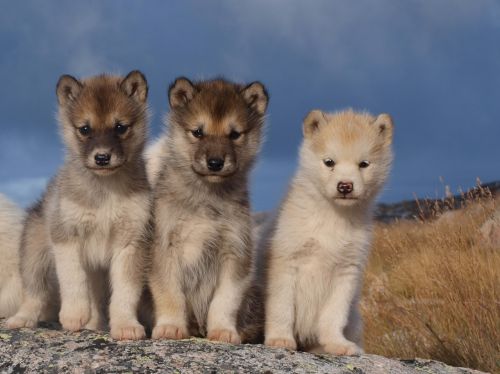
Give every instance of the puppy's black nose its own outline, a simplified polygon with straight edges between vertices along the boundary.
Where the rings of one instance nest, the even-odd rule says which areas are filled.
[[[338,192],[342,194],[346,195],[352,192],[353,190],[353,183],[351,182],[344,182],[342,181],[338,183],[337,188]]]
[[[208,159],[207,161],[207,165],[208,169],[212,171],[217,171],[215,172],[222,170],[222,169],[224,165],[224,159],[214,158],[212,159]]]
[[[95,163],[99,166],[105,166],[109,164],[111,157],[111,155],[109,154],[99,154],[99,153],[95,155]]]

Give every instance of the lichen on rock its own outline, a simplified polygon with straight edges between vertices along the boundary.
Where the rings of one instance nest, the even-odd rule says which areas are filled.
[[[84,331],[77,333],[72,333],[60,330],[57,325],[45,325],[37,329],[5,330],[2,321],[0,329],[0,373],[13,373],[71,372],[76,373],[132,372],[213,373],[223,372],[246,373],[394,373],[479,373],[473,370],[451,367],[439,362],[427,360],[396,360],[373,355],[339,357],[287,351],[279,349],[270,349],[261,345],[234,345],[214,343],[203,339],[190,339],[177,341],[165,340],[160,341],[148,340],[129,342],[118,342],[111,339],[108,334],[102,332]]]

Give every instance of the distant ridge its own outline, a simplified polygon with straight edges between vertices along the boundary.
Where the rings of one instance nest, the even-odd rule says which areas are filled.
[[[462,193],[445,197],[441,199],[429,199],[407,200],[401,202],[389,204],[383,203],[378,204],[375,213],[376,220],[383,222],[390,222],[399,219],[422,219],[431,217],[436,215],[436,212],[459,208],[463,206],[465,199],[475,199],[483,197],[491,196],[495,197],[500,195],[500,180],[488,183],[480,184]]]

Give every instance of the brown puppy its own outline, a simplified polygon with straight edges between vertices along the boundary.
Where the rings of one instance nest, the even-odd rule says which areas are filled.
[[[153,338],[181,339],[190,335],[206,336],[210,339],[240,344],[241,338],[237,323],[237,314],[253,273],[253,261],[247,180],[249,172],[260,148],[263,123],[269,98],[263,85],[257,82],[243,86],[220,79],[193,83],[185,78],[179,78],[169,87],[169,100],[171,109],[168,133],[158,143],[148,162],[157,165],[147,169],[160,171],[158,175],[148,176],[155,184],[155,235],[153,249],[153,262],[150,283],[154,301],[156,322],[153,332]]]
[[[24,301],[18,313],[7,321],[9,328],[32,327],[52,309],[58,310],[60,305],[59,319],[64,329],[76,331],[85,328],[102,328],[104,321],[108,277],[111,285],[109,308],[111,335],[117,339],[139,339],[145,336],[144,329],[137,321],[137,305],[143,288],[146,251],[144,236],[150,215],[151,195],[142,154],[147,132],[147,83],[141,72],[133,71],[126,78],[102,75],[80,81],[68,75],[62,76],[57,85],[60,126],[67,152],[64,165],[50,184],[42,200],[29,211],[22,239],[21,252],[21,263],[24,291]]]

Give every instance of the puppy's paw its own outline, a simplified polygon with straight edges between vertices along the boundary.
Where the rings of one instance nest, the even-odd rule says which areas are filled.
[[[113,339],[118,340],[140,340],[146,338],[145,328],[138,322],[133,320],[128,322],[111,324],[110,334]]]
[[[106,330],[106,325],[102,320],[101,318],[94,318],[92,317],[89,321],[84,327],[85,329],[90,330],[97,331],[101,331]]]
[[[37,325],[37,320],[18,315],[15,315],[6,320],[5,327],[9,329],[30,328],[35,328]]]
[[[237,331],[236,330],[222,329],[214,329],[210,331],[208,331],[207,337],[209,340],[222,342],[226,343],[237,344],[241,344],[241,338]]]
[[[190,337],[186,328],[170,324],[159,324],[154,327],[152,334],[152,339],[171,339],[175,340],[186,339]]]
[[[288,338],[266,338],[265,341],[265,345],[270,347],[279,348],[284,348],[290,350],[297,350],[297,345],[294,339]]]
[[[69,308],[63,306],[59,314],[59,320],[61,324],[63,329],[71,331],[78,331],[84,328],[90,319],[90,312],[89,307],[84,306],[77,308]]]
[[[325,344],[322,346],[324,353],[335,355],[358,355],[364,353],[363,349],[354,343],[347,340],[340,342],[333,342]]]

